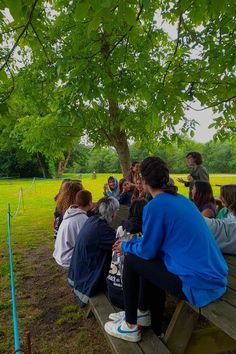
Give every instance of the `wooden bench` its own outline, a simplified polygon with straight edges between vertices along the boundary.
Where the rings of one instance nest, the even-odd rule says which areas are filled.
[[[236,256],[225,256],[229,267],[228,286],[226,294],[219,300],[199,309],[192,306],[188,303],[184,301],[179,302],[164,336],[163,341],[171,352],[174,354],[189,353],[187,354],[196,353],[218,353],[223,351],[235,349],[236,354]],[[202,329],[194,332],[194,329],[200,315],[209,321],[216,327]]]
[[[154,353],[163,354],[171,353],[176,354],[204,354],[221,353],[227,350],[231,350],[235,349],[232,353],[236,353],[236,256],[226,256],[229,267],[229,282],[226,294],[219,300],[201,309],[193,307],[188,303],[184,301],[179,302],[169,324],[163,339],[159,339],[150,328],[143,329],[142,340],[138,343],[130,343],[110,336],[104,331],[105,335],[114,353],[125,354],[139,354],[143,353],[152,354]],[[104,294],[100,294],[90,299],[88,313],[92,311],[101,327],[104,330],[104,325],[108,320],[109,314],[116,311],[115,307],[112,305]],[[216,327],[205,328],[194,331],[196,325],[200,315],[211,322]]]

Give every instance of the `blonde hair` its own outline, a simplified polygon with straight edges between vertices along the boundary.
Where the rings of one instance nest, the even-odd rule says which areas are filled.
[[[223,199],[223,203],[224,203],[226,208],[236,216],[236,184],[224,184],[226,185],[222,185],[220,190],[222,199]]]

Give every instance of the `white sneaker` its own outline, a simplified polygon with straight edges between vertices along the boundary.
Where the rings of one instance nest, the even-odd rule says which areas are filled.
[[[136,325],[132,328],[128,327],[128,326],[125,320],[121,320],[119,321],[110,321],[106,323],[105,322],[104,328],[107,333],[112,336],[123,339],[124,340],[132,342],[137,342],[141,340],[141,331],[140,326]]]
[[[137,324],[143,327],[147,327],[151,325],[151,320],[150,311],[148,310],[144,312],[143,312],[139,310],[137,312]],[[123,319],[125,319],[125,311],[121,311],[116,313],[111,313],[108,318],[114,321],[119,321]]]

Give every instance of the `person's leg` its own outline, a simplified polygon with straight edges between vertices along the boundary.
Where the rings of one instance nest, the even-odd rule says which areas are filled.
[[[182,290],[182,283],[178,276],[169,272],[166,268],[162,260],[158,259],[150,260],[144,260],[138,257],[131,255],[127,255],[125,259],[123,277],[124,302],[126,314],[126,322],[132,324],[137,323],[138,291],[139,286],[138,284],[140,275],[143,279],[141,289],[142,294],[139,303],[143,310],[149,307],[152,311],[152,319],[156,328],[156,332],[160,332],[161,322],[163,315],[165,300],[165,291],[181,299],[186,299],[186,298]]]

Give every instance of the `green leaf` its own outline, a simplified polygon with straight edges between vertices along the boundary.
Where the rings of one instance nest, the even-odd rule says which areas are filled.
[[[89,36],[92,31],[96,31],[98,27],[100,22],[100,18],[99,16],[95,16],[90,22],[88,26],[87,33]]]
[[[124,18],[127,23],[131,26],[135,24],[136,20],[136,14],[134,10],[130,7],[126,7],[126,10],[124,14]]]
[[[12,16],[17,23],[21,18],[22,16],[22,5],[21,0],[7,0],[6,3],[6,7],[8,7]]]
[[[85,2],[81,2],[77,3],[75,11],[75,15],[76,19],[80,21],[84,20],[84,17],[85,19],[88,13],[88,11],[90,7],[90,5],[88,1],[83,1]]]
[[[3,68],[0,72],[0,80],[2,81],[4,81],[8,78],[7,77],[6,73]]]

